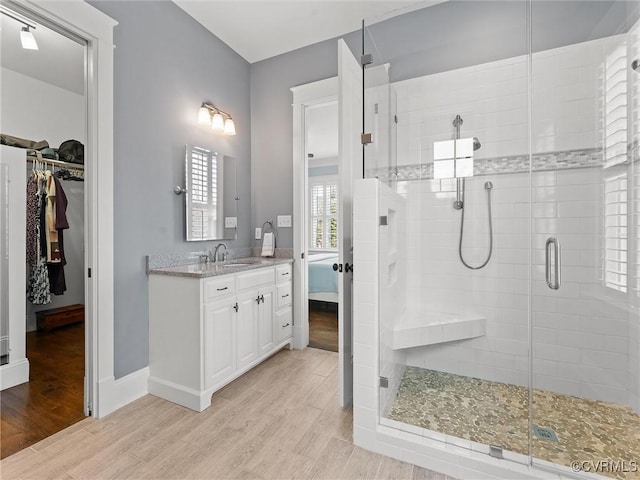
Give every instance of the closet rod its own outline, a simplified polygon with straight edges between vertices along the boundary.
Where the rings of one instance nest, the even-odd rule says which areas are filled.
[[[36,161],[41,163],[53,165],[58,166],[62,166],[67,167],[71,169],[84,170],[84,165],[75,163],[62,161],[60,160],[56,160],[44,158],[41,159],[36,157],[30,156],[26,157],[27,162],[34,162]]]

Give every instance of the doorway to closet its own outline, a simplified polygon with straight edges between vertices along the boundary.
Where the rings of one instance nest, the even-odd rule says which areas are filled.
[[[339,182],[338,171],[338,107],[337,99],[330,102],[307,106],[304,111],[305,119],[305,148],[307,155],[306,179],[308,203],[306,211],[307,250],[309,347],[338,352],[338,272],[333,266],[338,263],[338,229]]]
[[[2,48],[1,57],[1,83],[2,183],[3,210],[7,213],[0,219],[4,238],[2,272],[8,281],[2,283],[3,309],[2,353],[3,375],[1,401],[2,459],[81,420],[89,413],[86,386],[87,343],[85,329],[86,268],[85,257],[87,232],[85,223],[84,145],[87,139],[87,50],[85,42],[23,9],[2,5],[0,19]],[[23,40],[25,27],[36,42],[29,49]]]

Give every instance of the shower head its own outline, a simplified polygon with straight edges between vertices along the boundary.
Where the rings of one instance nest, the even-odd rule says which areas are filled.
[[[481,144],[478,138],[477,137],[473,137],[473,150],[476,151],[481,148]]]

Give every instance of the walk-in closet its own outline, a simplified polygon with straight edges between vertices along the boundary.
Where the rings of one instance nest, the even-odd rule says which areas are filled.
[[[85,70],[86,46],[9,4],[0,6],[1,51],[0,114],[0,326],[0,376],[1,458],[6,457],[84,418],[87,413],[85,394],[86,335],[85,324],[87,270],[85,264],[86,215],[84,146],[87,134],[86,79]]]

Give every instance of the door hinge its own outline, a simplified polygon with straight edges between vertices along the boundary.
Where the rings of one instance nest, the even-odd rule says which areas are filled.
[[[305,252],[301,253],[301,258],[304,259],[305,257],[305,253],[303,253]]]
[[[375,103],[377,104],[374,104],[374,113],[377,114],[379,113],[379,104]]]
[[[389,381],[387,377],[381,377],[383,376],[379,377],[379,386],[382,388],[388,388],[389,385]]]
[[[361,143],[362,145],[366,145],[372,143],[372,133],[362,133],[361,136]]]
[[[394,115],[394,123],[396,123],[397,125],[398,121],[398,116],[396,115]]]
[[[88,278],[91,278],[92,276],[92,269],[90,268],[88,268]]]
[[[362,54],[360,60],[361,60],[361,64],[363,67],[373,63],[373,58],[372,54]]]

